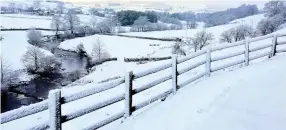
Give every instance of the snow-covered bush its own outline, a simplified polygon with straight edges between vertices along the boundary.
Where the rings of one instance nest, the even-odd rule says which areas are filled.
[[[114,22],[113,24],[111,20],[104,20],[100,22],[99,22],[96,27],[97,31],[97,32],[102,33],[111,33],[113,31],[113,27],[115,26]]]
[[[77,45],[76,50],[76,51],[80,58],[81,57],[82,57],[86,55],[86,51],[82,43],[81,43]]]
[[[126,33],[127,32],[124,28],[120,27],[117,28],[117,33]]]
[[[277,15],[270,18],[267,18],[262,20],[258,23],[257,28],[263,36],[264,35],[265,35],[273,32],[279,29],[279,26],[283,24],[283,22],[284,24],[286,20],[286,16],[285,18],[281,13],[281,15]]]
[[[252,37],[256,36],[256,33],[252,27],[248,25],[238,25],[238,26],[231,28],[228,30],[224,31],[221,35],[220,41],[222,42],[226,42],[230,43],[234,41],[239,41],[245,39],[247,37]]]
[[[35,29],[31,29],[27,32],[28,42],[33,45],[40,46],[41,41],[42,37],[42,35],[41,31],[39,31]]]
[[[172,54],[183,55],[185,56],[186,54],[184,50],[182,48],[182,43],[180,42],[176,42],[172,47]]]
[[[202,31],[201,31],[195,34],[195,36],[192,40],[192,44],[195,51],[196,52],[198,50],[200,50],[205,46],[209,44],[209,41],[213,40],[214,37],[212,33],[208,33],[204,30]]]
[[[242,25],[244,24],[240,25],[239,25],[233,28],[231,28],[231,32],[234,39],[234,41],[239,41],[244,39],[248,36],[251,36],[253,32],[253,28],[252,27],[248,25]]]
[[[177,25],[174,24],[170,25],[169,29],[172,30],[180,30],[184,27],[181,25]]]
[[[273,32],[279,29],[281,25],[285,23],[286,21],[286,2],[281,0],[274,0],[265,4],[264,8],[266,15],[268,18],[262,20],[258,23],[257,28],[262,35],[265,35]]]
[[[46,56],[40,59],[40,66],[37,72],[39,74],[42,76],[49,76],[60,73],[61,67],[61,63],[56,57],[52,56]]]
[[[61,62],[57,60],[58,59],[53,56],[46,56],[39,48],[32,46],[30,47],[28,47],[28,49],[26,53],[22,56],[22,61],[26,68],[28,72],[29,72],[33,74],[39,74],[43,76],[48,76],[51,74],[55,74],[59,72],[61,67]]]
[[[270,17],[274,16],[278,14],[280,14],[286,11],[286,2],[283,0],[272,0],[265,4],[264,9],[266,13],[267,16]]]
[[[76,70],[74,71],[69,73],[68,75],[68,79],[72,81],[73,82],[80,78],[82,76],[82,72],[80,70]]]
[[[222,32],[220,40],[222,42],[226,42],[231,43],[233,40],[233,38],[231,30],[225,30],[227,31]]]

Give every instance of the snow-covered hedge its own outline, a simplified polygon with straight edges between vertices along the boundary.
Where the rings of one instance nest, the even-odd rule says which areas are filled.
[[[124,61],[127,62],[134,62],[149,61],[157,61],[171,59],[171,56],[167,57],[149,57],[135,58],[124,58]]]

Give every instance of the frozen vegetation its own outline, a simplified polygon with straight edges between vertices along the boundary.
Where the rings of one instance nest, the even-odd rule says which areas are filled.
[[[81,78],[81,72],[84,68],[72,71],[71,76],[75,81],[61,89],[62,96],[69,97],[65,100],[73,100],[78,97],[89,96],[62,105],[62,114],[69,118],[77,117],[82,113],[89,113],[62,124],[64,129],[68,130],[85,128],[110,117],[114,115],[121,116],[124,109],[124,97],[125,87],[123,83],[126,72],[131,71],[137,76],[144,75],[145,71],[156,71],[157,67],[162,65],[168,69],[134,80],[134,90],[138,91],[151,84],[155,84],[163,79],[165,82],[139,93],[134,96],[133,105],[146,104],[145,100],[165,92],[170,94],[172,85],[171,78],[171,59],[156,61],[124,62],[124,58],[146,58],[169,57],[173,54],[177,54],[180,59],[197,51],[204,50],[208,47],[216,48],[224,45],[228,46],[232,42],[241,42],[257,36],[286,33],[285,22],[283,8],[275,12],[271,6],[281,3],[270,3],[266,8],[265,14],[257,14],[254,9],[254,15],[250,16],[248,10],[242,14],[236,14],[237,17],[245,17],[229,21],[221,21],[215,26],[204,28],[205,23],[182,19],[181,16],[192,17],[187,13],[167,15],[159,12],[160,17],[156,18],[154,12],[146,12],[126,11],[131,14],[139,14],[143,16],[132,17],[132,21],[124,21],[125,16],[121,14],[120,19],[111,15],[101,16],[103,13],[117,15],[124,12],[116,13],[108,9],[98,11],[90,9],[79,14],[75,10],[67,9],[59,15],[49,16],[42,16],[23,14],[1,14],[1,29],[40,28],[58,30],[56,31],[41,31],[41,34],[35,30],[25,31],[1,31],[1,56],[7,60],[12,70],[29,69],[39,73],[44,69],[49,71],[60,65],[51,52],[41,48],[39,37],[43,35],[55,35],[60,38],[61,34],[65,36],[61,42],[57,41],[58,49],[70,51],[78,56],[87,58],[88,62],[99,62],[108,58],[117,58],[117,61],[110,61],[96,65],[88,69],[88,75]],[[253,66],[239,69],[243,65],[237,65],[212,73],[213,78],[203,78],[181,90],[175,96],[167,97],[166,102],[158,105],[154,103],[133,113],[131,118],[118,120],[108,125],[102,129],[169,129],[227,129],[237,128],[246,129],[270,129],[274,128],[285,129],[280,124],[286,116],[278,113],[285,113],[283,104],[284,100],[283,78],[286,73],[283,68],[286,64],[284,55],[271,58],[267,57],[271,49],[272,37],[260,41],[252,42],[248,48],[252,50],[266,46],[267,48],[249,54],[251,58],[268,53],[265,57],[252,61]],[[2,129],[27,129],[39,124],[45,124],[49,118],[49,111],[45,100],[38,109],[32,105],[25,107],[38,110],[46,110],[41,112],[0,125]],[[202,55],[178,65],[178,71],[180,75],[178,79],[178,84],[187,84],[191,77],[202,77],[205,72],[205,66],[201,66],[206,60],[206,55]],[[215,60],[228,55],[236,55],[244,52],[245,46],[239,46],[211,53],[211,59]],[[244,61],[244,54],[239,56],[226,59],[212,63],[212,68],[220,69],[221,65],[229,64],[233,62]],[[176,41],[166,41],[116,36],[117,32],[121,35],[154,38],[177,38]],[[92,95],[90,93],[107,89],[103,85],[108,86],[110,80],[120,85],[105,91]],[[99,107],[108,103],[109,98],[118,102],[93,112],[94,107]],[[20,80],[30,80],[33,76],[22,71]],[[232,10],[218,13],[208,14],[213,16],[215,21],[217,15],[232,13]],[[257,100],[266,97],[272,99],[264,101],[270,105],[263,104]],[[245,102],[241,103],[238,101],[243,93]],[[251,126],[243,123],[247,119],[252,122]],[[274,122],[269,120],[273,117],[281,119]],[[278,38],[278,42],[285,42],[286,38]],[[278,49],[286,49],[286,45],[281,45]],[[271,88],[271,82],[275,80],[275,87]],[[246,114],[252,112],[259,113],[252,116]],[[193,65],[198,67],[187,72]],[[42,51],[41,55],[28,52],[38,52]],[[229,122],[228,126],[222,125],[225,121]],[[19,113],[14,114],[12,110],[13,117],[17,117]],[[256,93],[261,90],[262,96]],[[238,10],[246,8],[242,5]],[[268,127],[260,127],[265,123]],[[16,20],[18,24],[11,24]],[[234,115],[240,119],[230,117]],[[37,56],[42,58],[39,62]],[[26,110],[23,106],[20,110]],[[26,114],[30,111],[22,111]],[[75,96],[68,96],[75,93]],[[177,121],[176,118],[183,118]],[[178,106],[175,110],[173,106]],[[237,15],[246,15],[247,17]],[[270,107],[272,104],[275,108]],[[50,63],[53,63],[51,68]],[[189,101],[188,105],[184,106]]]

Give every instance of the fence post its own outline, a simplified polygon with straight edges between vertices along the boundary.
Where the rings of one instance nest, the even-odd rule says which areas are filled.
[[[172,88],[173,94],[175,94],[177,90],[177,73],[178,75],[177,68],[177,55],[172,55]]]
[[[131,71],[127,72],[126,71],[125,78],[125,112],[124,117],[126,118],[130,116],[132,112],[132,91],[133,85],[132,87],[133,83],[132,84],[133,76],[133,72]]]
[[[245,66],[248,66],[249,64],[249,42],[250,44],[249,40],[246,40],[245,43]]]
[[[211,48],[209,48],[211,47],[207,48],[206,53],[206,65],[205,63],[206,75],[208,77],[210,77],[211,69]]]
[[[277,43],[277,36],[278,35],[274,34],[272,42],[273,45],[272,46],[271,53],[269,57],[270,58],[274,56],[275,56]]]
[[[57,89],[55,90],[53,90],[49,92],[49,98],[48,96],[49,104],[48,108],[49,110],[49,125],[51,130],[60,130],[62,129],[61,124],[61,90]]]

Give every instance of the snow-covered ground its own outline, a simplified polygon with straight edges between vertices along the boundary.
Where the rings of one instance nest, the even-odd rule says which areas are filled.
[[[213,76],[198,83],[179,90],[177,94],[169,98],[165,101],[157,104],[142,113],[132,116],[121,124],[112,125],[102,129],[115,130],[169,130],[255,130],[286,130],[286,94],[285,80],[286,74],[286,56],[277,56],[269,60],[240,69]]]
[[[62,42],[60,46],[62,48],[70,50],[74,50],[78,44],[83,43],[88,53],[91,53],[93,43],[96,42],[97,36],[104,43],[111,56],[119,58],[119,61],[114,61],[105,63],[96,67],[95,71],[81,79],[82,82],[91,81],[91,83],[85,84],[79,84],[69,88],[64,88],[62,92],[63,95],[67,95],[92,88],[98,88],[98,82],[104,79],[112,77],[123,77],[126,71],[132,70],[135,73],[147,70],[153,67],[172,62],[169,60],[154,62],[149,62],[145,64],[127,63],[122,61],[123,57],[132,57],[151,56],[171,56],[171,49],[169,48],[173,42],[169,42],[149,40],[130,38],[119,37],[115,36],[94,35],[87,37],[74,39]],[[119,102],[105,108],[88,114],[63,124],[63,129],[80,129],[89,125],[107,118],[124,109],[124,102]],[[124,93],[124,83],[122,85],[104,92],[97,94],[63,105],[63,115],[65,115],[75,111],[104,101],[120,94]],[[1,125],[1,128],[6,129],[24,129],[39,123],[47,121],[48,117],[48,111],[44,111],[36,114]],[[153,96],[163,92],[171,88],[171,82],[170,80],[163,83],[136,95],[134,99],[134,105],[140,103]],[[166,70],[135,80],[134,84],[134,88],[138,88],[145,84],[172,73],[170,68]],[[179,84],[191,77],[196,75],[201,72],[204,72],[204,65],[179,76]],[[206,28],[214,33],[216,39],[218,39],[221,32],[229,28],[234,26],[234,24],[225,25],[210,28]],[[17,39],[12,36],[14,35],[9,35],[7,44],[5,45],[11,47],[5,52],[12,55],[13,45],[18,43]],[[206,60],[204,55],[192,60],[184,63],[178,66],[179,71],[180,70],[199,61]],[[212,56],[224,55],[244,49],[244,46],[221,51],[216,53],[212,53]],[[211,66],[216,66],[240,59],[244,58],[244,55],[214,63]],[[270,44],[273,39],[267,39],[251,44],[249,48],[252,48],[266,44]],[[174,32],[168,34],[166,31],[160,31],[163,35],[172,37],[178,35]],[[270,50],[270,47],[261,51],[249,55],[253,56]],[[22,32],[21,36],[27,45],[26,34]],[[286,29],[277,31],[286,33]],[[159,44],[159,46],[150,46],[150,44]],[[162,35],[157,32],[153,36]],[[216,46],[220,44],[211,44],[211,46]],[[24,124],[20,126],[14,124],[20,124],[18,123]],[[154,32],[147,32],[148,35]],[[22,53],[20,50],[16,53]],[[259,60],[263,60],[267,58],[262,58]],[[178,30],[183,32],[185,30]],[[233,68],[239,67],[238,65]],[[3,42],[5,41],[5,36]]]
[[[206,28],[206,31],[211,33],[213,34],[215,39],[214,38],[213,43],[219,43],[219,39],[222,32],[238,25],[243,24],[247,24],[253,27],[254,28],[256,28],[257,24],[260,20],[264,18],[264,14],[260,14],[256,15],[250,16],[243,18],[239,19],[229,22],[229,24],[228,24],[217,26]],[[138,36],[147,37],[165,38],[182,37],[189,37],[194,36],[195,33],[202,30],[202,28],[198,28],[198,29],[177,30],[158,31],[148,32],[138,32],[122,33],[122,35]],[[200,25],[201,26],[202,26],[201,22]]]
[[[27,31],[3,31],[2,30],[1,35],[3,37],[3,41],[2,39],[0,49],[1,54],[7,61],[10,65],[13,70],[23,69],[24,67],[21,61],[21,58],[26,51],[29,46],[33,46],[27,42]],[[42,31],[42,34],[45,35],[53,33],[54,32],[46,31]],[[44,52],[49,55],[51,55],[51,52],[41,49]]]
[[[23,14],[1,14],[1,28],[7,29],[16,28],[39,28],[50,29],[51,27],[51,22],[52,16],[42,16]],[[81,21],[81,24],[84,25],[89,25],[90,22],[89,22],[92,16],[90,15],[78,14],[80,15],[77,15]],[[99,22],[107,18],[97,17],[97,22]],[[17,21],[17,24],[15,24],[15,21]]]
[[[62,95],[68,95],[82,91],[87,91],[92,88],[99,88],[97,81],[104,78],[110,77],[119,76],[123,77],[127,70],[132,70],[136,73],[152,68],[159,65],[160,65],[172,62],[169,60],[164,60],[166,61],[154,62],[145,64],[137,65],[135,63],[131,63],[113,62],[107,63],[100,66],[92,73],[82,79],[89,80],[95,80],[95,82],[83,85],[80,84],[76,86],[69,88],[62,89]],[[81,129],[97,122],[105,119],[117,113],[122,111],[124,108],[124,101],[119,102],[99,110],[90,113],[63,124],[63,129]],[[124,83],[115,88],[93,95],[62,105],[63,115],[66,115],[101,102],[124,93]],[[39,113],[7,123],[0,126],[4,129],[23,129],[28,128],[37,124],[48,120],[48,111],[44,111]],[[169,80],[161,84],[157,85],[134,96],[133,105],[136,105],[146,100],[171,88],[171,81]],[[134,88],[138,88],[147,83],[151,82],[160,78],[167,75],[171,74],[171,69],[166,69],[166,70],[138,79],[134,80]],[[179,84],[200,73],[204,72],[204,65],[199,67],[181,75],[180,75],[178,80]],[[178,70],[180,70],[205,59],[205,55],[196,58],[178,65]],[[231,53],[244,49],[244,46],[234,48],[216,52],[212,53],[212,57],[221,55],[225,55]],[[213,63],[212,62],[212,67],[228,63],[237,60],[245,58],[242,54],[241,56],[236,57]],[[272,39],[268,39],[256,42],[255,42],[250,45],[250,48],[261,46],[267,44],[271,44]],[[269,48],[250,54],[250,56],[253,56],[269,50],[271,49]],[[255,63],[262,60],[267,59],[267,56],[258,60],[252,61],[251,64]],[[136,112],[135,111],[135,115],[144,111],[143,109]],[[240,67],[240,65],[229,68],[231,69]],[[218,73],[223,73],[223,71],[213,73],[214,76]],[[20,124],[18,123],[24,124],[20,127],[14,124]],[[121,123],[118,121],[113,123],[116,124]],[[153,105],[149,105],[145,109],[150,107]],[[235,78],[237,76],[231,75]],[[212,90],[208,91],[212,93]],[[280,41],[281,39],[277,40]]]
[[[94,35],[86,37],[71,39],[72,40],[67,40],[61,43],[59,47],[66,50],[75,50],[77,46],[81,43],[83,44],[87,52],[87,53],[91,54],[94,43],[95,45],[98,39],[104,43],[105,45],[105,49],[110,53],[112,57],[116,57],[120,59],[120,60],[124,58],[125,57],[145,57],[149,55],[147,54],[154,56],[162,56],[160,57],[166,56],[170,56],[171,50],[170,52],[170,48],[167,52],[163,48],[170,47],[173,43],[174,42],[159,41],[155,40],[151,40],[132,38],[121,37],[115,36],[97,35]],[[150,46],[152,44],[156,44],[160,46]],[[162,50],[164,51],[159,51]]]

